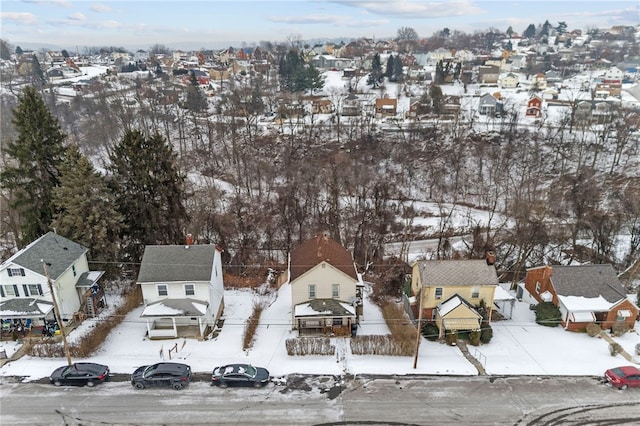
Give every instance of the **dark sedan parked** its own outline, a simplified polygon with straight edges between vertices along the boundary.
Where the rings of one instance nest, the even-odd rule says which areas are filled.
[[[181,389],[188,385],[192,378],[192,374],[190,366],[179,363],[163,362],[151,365],[143,366],[136,369],[131,376],[131,383],[135,388],[142,389],[146,387],[161,386],[171,387],[177,390]]]
[[[87,386],[91,387],[98,383],[109,380],[109,368],[104,365],[93,363],[74,363],[73,365],[60,367],[53,371],[49,378],[50,382],[56,386],[67,385]]]
[[[261,387],[267,385],[270,379],[270,372],[264,368],[257,367],[247,364],[230,364],[224,366],[216,367],[212,373],[212,385],[218,386],[224,388],[231,386],[244,386]]]

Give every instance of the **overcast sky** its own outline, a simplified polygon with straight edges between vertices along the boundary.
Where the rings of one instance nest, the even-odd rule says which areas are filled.
[[[411,27],[423,38],[445,28],[470,33],[492,27],[504,31],[510,26],[520,34],[530,24],[540,25],[547,19],[554,26],[561,21],[566,22],[569,29],[606,28],[616,25],[640,25],[640,2],[636,0],[615,1],[603,0],[518,1],[498,0],[491,1],[479,0],[381,0],[357,1],[299,0],[277,1],[244,0],[226,1],[139,1],[1,0],[1,38],[14,45],[26,44],[55,45],[68,49],[85,46],[118,46],[147,49],[156,43],[175,48],[211,48],[256,44],[263,40],[278,42],[295,35],[304,40],[369,37],[378,39],[395,37],[399,27]]]

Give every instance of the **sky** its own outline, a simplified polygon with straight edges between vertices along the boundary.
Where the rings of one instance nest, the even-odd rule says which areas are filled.
[[[397,374],[404,375],[417,374],[475,376],[478,372],[457,347],[421,339],[415,369],[413,356],[396,357],[388,356],[353,355],[346,339],[333,339],[332,343],[336,345],[339,356],[287,356],[284,340],[296,337],[296,332],[291,330],[291,287],[286,283],[272,296],[262,314],[252,348],[247,351],[241,350],[245,324],[255,302],[264,299],[250,290],[225,290],[224,325],[216,338],[203,341],[193,339],[145,340],[146,324],[139,316],[144,307],[135,308],[111,334],[95,354],[89,358],[74,361],[89,361],[108,365],[112,373],[129,374],[139,366],[162,361],[182,362],[190,365],[194,372],[208,373],[216,366],[239,362],[267,368],[276,382],[289,374]],[[489,343],[478,347],[469,346],[471,353],[482,362],[488,375],[601,376],[606,369],[631,363],[619,355],[611,357],[606,340],[581,333],[566,332],[560,327],[551,328],[538,325],[527,301],[516,302],[512,312],[506,305],[502,312],[512,319],[492,321],[493,337]],[[18,360],[7,363],[0,370],[0,376],[22,376],[29,380],[37,380],[47,376],[56,368],[66,363],[65,358],[35,358],[24,356]],[[389,333],[380,309],[365,297],[361,322],[358,331],[358,335],[381,335]],[[640,343],[640,322],[633,331],[615,339],[629,353],[633,355],[635,346]],[[92,326],[92,320],[88,319],[68,336],[72,342],[84,334]],[[9,357],[15,350],[14,342],[0,342]],[[110,309],[100,315],[110,315],[118,300],[110,297]],[[175,344],[179,350],[169,358],[169,351]]]
[[[636,0],[615,1],[593,0],[530,1],[442,0],[423,1],[419,0],[310,0],[267,1],[263,0],[208,1],[146,1],[3,0],[0,4],[1,38],[13,45],[34,49],[41,47],[73,49],[88,46],[114,46],[129,49],[147,49],[157,43],[176,49],[224,48],[230,46],[255,45],[262,41],[280,42],[295,39],[307,40],[368,37],[376,39],[393,38],[401,27],[411,27],[423,38],[445,28],[471,33],[493,27],[505,32],[509,26],[520,34],[529,24],[540,25],[547,19],[554,27],[559,22],[566,22],[569,29],[607,28],[616,25],[640,25],[640,3]]]

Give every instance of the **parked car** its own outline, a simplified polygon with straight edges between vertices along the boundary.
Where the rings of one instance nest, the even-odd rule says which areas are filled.
[[[243,386],[262,387],[269,383],[270,379],[270,374],[267,369],[246,364],[231,364],[222,366],[215,368],[212,373],[212,385],[218,386],[224,388],[231,386]]]
[[[92,387],[96,384],[104,381],[109,380],[109,369],[107,366],[95,363],[87,363],[81,362],[57,368],[53,371],[49,378],[50,382],[56,386],[67,385],[87,386]]]
[[[164,386],[171,387],[177,390],[182,389],[190,383],[192,378],[192,374],[190,366],[179,363],[164,362],[156,364],[143,366],[136,369],[131,376],[131,385],[138,389],[155,386]]]
[[[640,369],[634,366],[620,366],[622,367],[613,368],[605,371],[604,376],[606,382],[619,389],[624,390],[630,387],[640,387]]]

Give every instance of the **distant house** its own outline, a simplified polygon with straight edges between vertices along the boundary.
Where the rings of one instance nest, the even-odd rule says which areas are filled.
[[[493,95],[489,93],[484,93],[480,98],[478,102],[478,112],[483,115],[495,115],[498,111],[498,100]]]
[[[329,114],[334,112],[334,108],[333,104],[330,99],[322,98],[317,98],[312,100],[311,108],[312,114]]]
[[[500,81],[500,84],[502,88],[515,88],[517,87],[519,83],[519,79],[517,75],[513,73],[509,73],[503,77]]]
[[[352,93],[345,97],[340,113],[343,116],[359,116],[361,113],[361,104],[358,96]]]
[[[147,245],[145,249],[138,276],[137,283],[142,289],[144,308],[140,316],[146,320],[148,336],[153,339],[174,338],[181,336],[203,338],[208,330],[214,327],[224,308],[224,295],[220,248],[214,245],[204,244],[191,245],[191,240],[184,245]]]
[[[550,302],[559,307],[562,314],[561,324],[566,330],[575,331],[584,330],[589,323],[595,323],[608,330],[615,322],[624,322],[632,329],[638,316],[638,308],[628,299],[620,282],[612,266],[608,264],[594,264],[575,266],[541,266],[528,269],[526,275],[524,288],[537,302]]]
[[[531,89],[533,90],[540,91],[544,91],[547,87],[547,79],[545,74],[543,73],[538,73],[531,77]]]
[[[53,299],[48,283],[48,277],[51,281],[53,290],[63,321],[80,320],[86,316],[95,317],[106,305],[104,290],[99,283],[104,271],[90,271],[87,256],[88,249],[77,243],[53,232],[49,232],[31,243],[5,261],[0,266],[0,318],[7,319],[32,320],[33,326],[44,325],[44,321],[54,320]]]
[[[500,68],[496,66],[479,66],[478,69],[477,82],[480,84],[484,84],[495,85],[498,83],[500,71]]]
[[[525,115],[528,117],[532,117],[539,118],[542,116],[542,106],[543,102],[542,98],[534,94],[527,102],[527,107]]]
[[[411,293],[414,299],[411,306],[416,317],[420,315],[422,308],[422,318],[428,321],[434,321],[438,326],[442,336],[447,331],[478,330],[482,319],[479,307],[485,310],[486,320],[490,322],[494,301],[494,295],[499,282],[493,262],[493,255],[489,252],[487,259],[473,260],[449,260],[417,261],[412,266]]]
[[[304,242],[291,252],[288,275],[291,288],[293,329],[297,329],[300,335],[328,335],[349,336],[355,328],[362,311],[362,284],[356,270],[352,256],[344,247],[324,233]]]
[[[397,112],[397,99],[385,98],[375,100],[375,114],[377,118],[386,117],[391,117],[396,116]]]
[[[600,76],[602,79],[602,83],[607,84],[621,84],[624,77],[624,72],[617,67],[613,66],[605,70]]]

